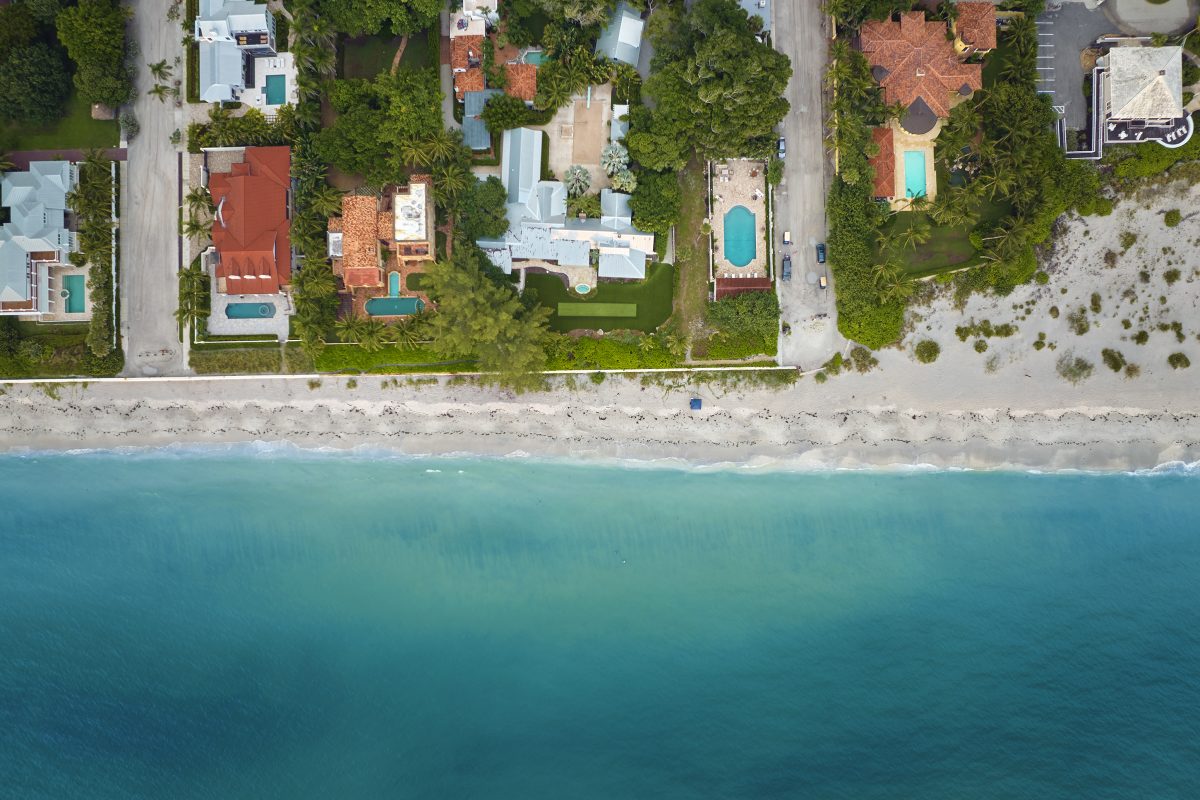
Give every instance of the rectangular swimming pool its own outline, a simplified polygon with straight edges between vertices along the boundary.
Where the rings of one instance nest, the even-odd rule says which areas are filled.
[[[737,267],[747,266],[756,256],[756,222],[755,215],[743,205],[736,205],[726,213],[723,220],[724,248],[724,257],[732,264]]]
[[[272,74],[265,77],[265,93],[267,104],[272,106],[283,105],[286,101],[286,78],[284,75]]]
[[[254,303],[231,303],[226,306],[226,317],[230,319],[261,319],[270,318],[275,315],[276,309],[274,303]]]
[[[420,298],[412,297],[383,297],[366,300],[365,309],[368,315],[375,316],[399,316],[416,314],[424,310],[425,304]]]
[[[904,151],[904,165],[906,197],[911,198],[926,196],[926,163],[924,151]]]
[[[85,312],[86,278],[82,275],[68,275],[63,278],[63,289],[65,293],[65,312],[75,314]]]

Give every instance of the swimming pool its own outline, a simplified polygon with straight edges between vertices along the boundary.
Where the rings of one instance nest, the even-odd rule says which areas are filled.
[[[226,317],[230,319],[251,319],[270,318],[275,315],[276,309],[274,303],[230,303],[225,308]]]
[[[926,196],[926,168],[925,153],[921,151],[904,151],[904,164],[906,197],[911,198]]]
[[[65,293],[65,309],[67,313],[83,313],[85,309],[85,294],[86,278],[82,275],[68,275],[63,278],[63,285]]]
[[[410,297],[385,297],[366,300],[365,309],[368,315],[375,316],[398,316],[415,314],[424,310],[425,304],[420,298]]]
[[[530,50],[523,54],[522,59],[523,63],[539,66],[546,60],[546,56],[543,50]]]
[[[388,278],[389,296],[394,298],[399,296],[400,292],[401,276],[399,272],[390,272]]]
[[[267,104],[272,106],[281,105],[286,102],[286,78],[284,75],[272,74],[265,77],[265,94]]]
[[[747,265],[756,257],[756,232],[755,215],[744,206],[739,205],[732,208],[725,214],[723,222],[724,236],[724,257],[732,264],[739,267]]]

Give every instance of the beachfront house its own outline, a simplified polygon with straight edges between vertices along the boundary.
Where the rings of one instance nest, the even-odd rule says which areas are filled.
[[[221,294],[238,295],[261,295],[278,294],[290,283],[291,269],[290,224],[290,148],[282,146],[236,148],[226,171],[209,171],[207,185],[214,207],[212,230],[212,246],[203,253],[214,274],[216,291]]]
[[[1106,69],[1103,82],[1104,116],[1108,123],[1122,123],[1135,127],[1159,127],[1171,125],[1184,116],[1182,96],[1182,48],[1178,46],[1164,47],[1114,47],[1104,56]]]
[[[567,190],[561,181],[540,180],[543,133],[526,127],[505,131],[502,146],[501,178],[508,193],[507,211],[509,230],[502,238],[477,241],[493,263],[505,272],[530,267],[565,275],[572,285],[594,285],[597,279],[643,279],[654,252],[654,236],[633,227],[628,195],[605,189],[601,192],[601,218],[581,219],[567,216]]]
[[[607,24],[598,38],[595,48],[596,54],[606,56],[610,61],[623,63],[636,67],[638,63],[644,23],[639,13],[622,0],[616,6],[610,16]]]
[[[267,5],[241,0],[200,0],[200,9],[195,21],[193,34],[197,41],[199,53],[200,99],[205,102],[241,102],[269,113],[285,103],[296,104],[298,95],[295,66],[290,52],[278,53],[275,20]]]
[[[84,271],[69,264],[69,254],[77,249],[77,235],[69,229],[67,195],[78,185],[78,165],[68,161],[33,161],[28,170],[7,172],[0,183],[0,204],[7,210],[8,220],[0,228],[0,315],[14,315],[44,318],[49,315],[76,318],[85,311]]]
[[[399,316],[413,313],[423,307],[426,299],[420,292],[404,291],[411,276],[420,273],[434,257],[434,212],[432,191],[427,176],[411,176],[408,187],[386,190],[378,195],[347,195],[342,197],[342,215],[330,219],[328,225],[328,253],[343,296],[343,310],[346,315]]]

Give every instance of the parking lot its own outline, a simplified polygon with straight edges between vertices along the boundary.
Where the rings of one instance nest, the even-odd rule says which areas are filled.
[[[1093,45],[1099,37],[1120,32],[1101,9],[1089,10],[1082,3],[1064,3],[1059,10],[1046,12],[1037,18],[1039,45],[1037,63],[1039,78],[1039,91],[1051,95],[1055,106],[1064,115],[1067,129],[1081,130],[1086,127],[1090,105],[1083,95],[1084,71],[1081,62],[1081,53]]]

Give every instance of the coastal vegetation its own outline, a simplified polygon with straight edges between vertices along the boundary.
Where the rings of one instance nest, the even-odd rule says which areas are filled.
[[[115,261],[112,205],[115,201],[115,185],[113,164],[98,151],[89,152],[80,166],[78,187],[68,195],[68,203],[76,219],[81,263],[88,265],[87,289],[91,302],[91,317],[86,344],[95,356],[104,358],[115,352],[119,355],[120,351],[116,344],[114,265]]]

